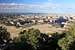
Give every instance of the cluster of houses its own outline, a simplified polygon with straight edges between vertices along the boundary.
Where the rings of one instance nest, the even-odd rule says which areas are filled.
[[[7,18],[7,21],[6,19],[5,24],[9,25],[20,26],[18,27],[27,26],[31,26],[37,24],[45,24],[45,23],[49,24],[60,25],[62,27],[64,27],[65,24],[67,24],[67,21],[74,21],[75,19],[74,15],[73,17],[65,16],[26,16],[22,15],[15,18]]]

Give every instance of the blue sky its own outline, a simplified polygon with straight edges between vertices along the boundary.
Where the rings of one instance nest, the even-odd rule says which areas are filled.
[[[28,13],[26,12],[40,13],[75,13],[75,0],[0,0],[0,12],[23,12]]]
[[[0,0],[0,3],[14,3],[12,2],[17,3],[30,3],[41,2],[39,3],[43,2],[47,2],[49,0]]]

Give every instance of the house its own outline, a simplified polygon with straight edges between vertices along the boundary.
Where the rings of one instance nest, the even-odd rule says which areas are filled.
[[[38,20],[38,23],[44,23],[44,21],[42,20]]]
[[[10,24],[14,25],[14,22],[13,21],[9,21]]]
[[[64,17],[60,17],[54,22],[61,24],[62,22],[66,22],[68,20],[63,18]]]
[[[44,23],[48,23],[50,21],[47,19],[43,19]]]
[[[16,26],[22,26],[19,21],[18,23],[17,21]]]
[[[36,20],[30,20],[34,23],[36,23]]]

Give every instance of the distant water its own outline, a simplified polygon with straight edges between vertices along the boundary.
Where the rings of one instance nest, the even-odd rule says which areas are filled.
[[[51,14],[49,13],[0,13],[0,15],[4,15],[8,16],[10,15],[13,16],[11,15],[16,16],[24,15],[27,16],[49,16]]]
[[[51,14],[45,13],[26,13],[22,15],[31,16],[47,16]]]
[[[56,14],[56,13],[0,13],[0,17],[2,14],[3,16],[20,16],[20,15],[25,15],[25,16],[73,15],[73,14]],[[74,14],[75,15],[75,14]]]

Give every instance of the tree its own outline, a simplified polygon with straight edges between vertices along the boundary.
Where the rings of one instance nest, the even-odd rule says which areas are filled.
[[[10,33],[6,31],[8,30],[4,27],[0,26],[0,49],[3,50],[7,48],[9,44],[10,38]]]
[[[24,30],[19,33],[19,37],[14,38],[14,43],[15,45],[13,50],[20,50],[18,49],[23,50],[57,50],[55,49],[60,50],[60,48],[57,43],[59,39],[60,39],[65,36],[62,36],[65,34],[60,34],[56,33],[51,35],[53,36],[49,37],[50,36],[44,33],[42,33],[37,29],[32,29],[34,28],[27,30]]]
[[[70,45],[75,41],[75,25],[73,24],[72,23],[69,29],[67,30],[70,30],[64,33],[66,34],[64,38],[60,39],[58,43],[59,45],[62,49],[63,50],[69,50]]]
[[[38,29],[33,29],[33,28],[28,30],[28,31],[24,30],[21,32],[20,33],[18,39],[15,40],[16,43],[20,43],[23,44],[23,45],[20,45],[20,48],[21,46],[26,46],[26,45],[24,45],[25,43],[27,43],[27,45],[31,45],[31,47],[30,48],[32,48],[32,49],[37,50],[38,44],[39,43],[39,40],[38,40],[41,36],[40,36],[40,31]],[[28,47],[28,46],[27,46]],[[25,49],[25,48],[24,49]]]
[[[38,50],[61,50],[61,48],[58,44],[58,41],[65,36],[64,32],[63,34],[60,34],[56,32],[56,33],[51,34],[50,36],[45,34],[41,33],[40,41],[39,42],[39,46]]]

